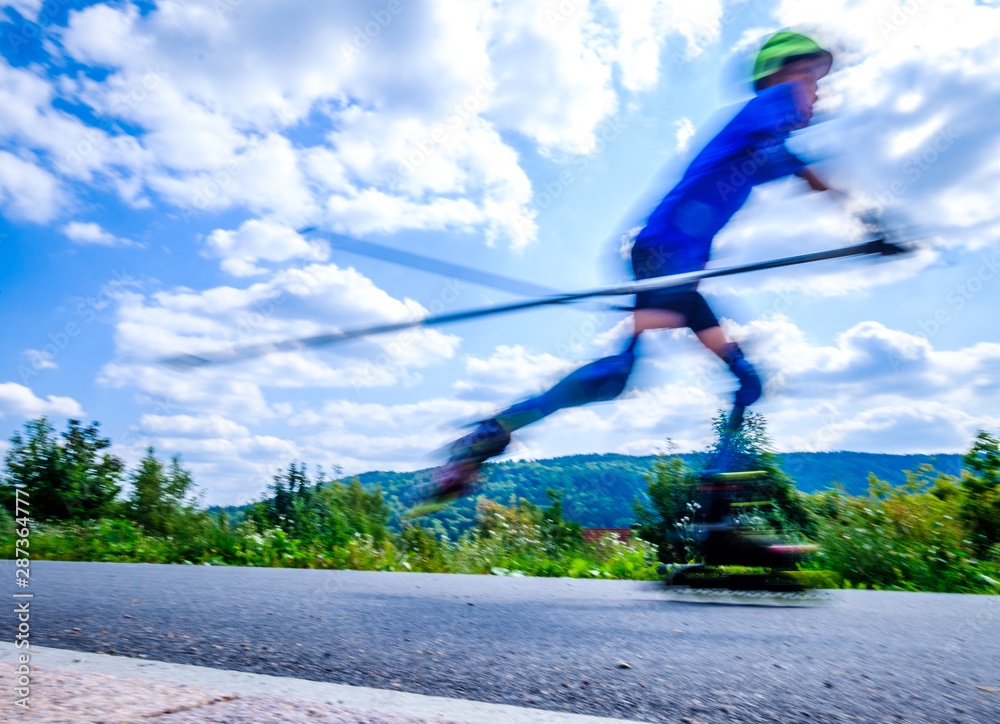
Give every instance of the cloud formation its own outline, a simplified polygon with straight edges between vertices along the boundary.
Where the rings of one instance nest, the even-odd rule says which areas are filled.
[[[29,418],[52,415],[70,417],[82,417],[84,412],[79,403],[70,397],[49,395],[44,399],[37,396],[29,387],[13,382],[0,383],[0,417],[10,416],[14,417]]]
[[[9,205],[37,222],[55,217],[57,178],[105,183],[129,203],[143,207],[153,199],[192,213],[241,208],[263,219],[293,225],[322,223],[337,231],[360,234],[415,229],[483,230],[488,241],[503,240],[518,248],[534,240],[537,230],[530,207],[531,185],[506,134],[527,138],[542,154],[590,152],[598,126],[617,111],[622,93],[652,90],[660,74],[660,51],[672,42],[676,53],[697,54],[717,38],[721,2],[688,7],[664,2],[580,2],[551,7],[523,0],[492,6],[448,0],[403,3],[318,5],[300,0],[281,4],[208,5],[192,0],[168,0],[145,12],[133,3],[99,3],[70,12],[67,27],[46,26],[50,77],[38,65],[29,69],[1,68],[0,94],[9,93],[14,109],[0,135],[42,155],[26,164],[34,168],[34,197],[54,197],[45,204],[29,204],[12,196]],[[90,125],[56,107],[55,101],[84,106],[99,121]],[[107,76],[60,69],[66,64],[108,72]],[[24,1],[17,7],[30,16],[38,4]],[[63,187],[61,197],[67,204],[73,193]]]
[[[411,299],[396,300],[353,269],[312,262],[301,268],[286,268],[248,287],[221,286],[199,292],[181,289],[144,294],[130,291],[117,294],[116,359],[104,366],[98,380],[109,387],[136,387],[142,399],[174,409],[216,411],[253,420],[272,418],[280,411],[267,402],[263,389],[343,388],[357,389],[398,384],[420,374],[416,370],[452,356],[459,338],[436,330],[416,329],[334,348],[283,352],[235,364],[215,366],[184,373],[157,364],[155,360],[180,354],[234,348],[245,345],[307,337],[320,333],[427,316],[427,310]]]
[[[63,234],[73,241],[80,244],[89,244],[103,246],[128,246],[134,243],[128,239],[117,237],[103,229],[100,225],[94,222],[86,222],[72,221],[61,228]]]

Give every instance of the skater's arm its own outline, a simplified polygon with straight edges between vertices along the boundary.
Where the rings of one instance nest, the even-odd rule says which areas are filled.
[[[812,190],[829,192],[831,196],[841,203],[847,202],[849,197],[843,192],[837,189],[831,187],[818,176],[810,167],[806,166],[799,170],[796,175],[805,180]]]
[[[821,179],[808,167],[804,167],[796,174],[807,182],[811,189],[818,191],[826,191],[847,211],[852,214],[871,232],[879,235],[884,239],[886,234],[879,219],[879,214],[876,210],[865,208],[845,193],[828,185]]]

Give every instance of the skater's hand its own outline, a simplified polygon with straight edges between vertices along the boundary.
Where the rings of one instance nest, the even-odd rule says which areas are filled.
[[[883,224],[881,212],[874,208],[868,207],[855,212],[855,216],[864,228],[872,235],[878,238],[888,241],[887,235]]]

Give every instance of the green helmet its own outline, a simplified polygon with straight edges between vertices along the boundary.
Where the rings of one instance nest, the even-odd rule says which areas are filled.
[[[832,64],[832,54],[819,46],[816,42],[804,35],[790,31],[780,31],[767,40],[759,52],[754,63],[752,80],[755,90],[759,90],[762,81],[776,72],[789,63],[799,60],[809,58],[821,59],[825,61],[825,66],[822,75],[826,75]]]

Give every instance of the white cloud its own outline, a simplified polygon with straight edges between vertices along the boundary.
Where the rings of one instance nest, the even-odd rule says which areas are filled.
[[[93,65],[119,67],[148,49],[149,41],[135,32],[139,14],[139,8],[131,3],[116,7],[99,3],[83,10],[70,10],[70,24],[62,39],[63,45],[68,53],[79,60]]]
[[[208,11],[203,4],[177,0],[142,16],[131,6],[116,8],[99,4],[73,14],[61,40],[70,56],[116,69],[106,82],[81,82],[79,97],[103,114],[124,117],[143,128],[142,144],[152,163],[141,162],[147,185],[172,204],[194,210],[220,210],[239,206],[280,224],[325,223],[336,230],[357,233],[415,228],[485,228],[488,239],[508,238],[520,246],[534,236],[533,222],[523,218],[531,189],[515,157],[491,124],[478,117],[487,104],[481,89],[489,67],[484,38],[477,31],[480,12],[470,3],[431,9],[429,16],[408,7],[363,48],[352,45],[370,18],[364,7],[303,5],[292,7],[245,6],[237,13]],[[295,126],[332,126],[326,144],[298,147],[286,136]],[[401,183],[389,182],[417,141],[430,151],[431,158],[409,167]],[[198,43],[177,29],[197,27]],[[450,60],[460,47],[464,50],[461,65]],[[237,257],[229,266],[251,272]],[[464,110],[470,98],[477,101],[474,111]]]
[[[729,332],[757,340],[743,345],[767,381],[765,398],[754,408],[766,414],[778,450],[857,450],[877,452],[947,452],[965,449],[978,428],[995,429],[1000,421],[992,403],[1000,390],[1000,343],[981,343],[957,350],[937,350],[928,340],[871,322],[853,325],[829,344],[817,344],[787,318],[777,317],[742,327],[727,322]],[[578,364],[513,347],[498,347],[491,356],[466,358],[467,377],[455,384],[459,399],[436,397],[406,403],[384,404],[333,398],[316,405],[271,406],[267,425],[287,424],[286,435],[262,434],[255,429],[261,422],[231,405],[232,390],[215,377],[197,391],[212,402],[200,412],[165,411],[143,416],[137,427],[147,441],[166,453],[180,452],[210,488],[210,502],[246,502],[262,490],[272,475],[293,460],[345,468],[348,473],[374,469],[413,469],[441,463],[443,446],[468,430],[464,426],[533,391],[539,391]],[[668,438],[682,451],[703,450],[711,442],[711,418],[728,404],[735,382],[720,362],[691,341],[668,334],[661,345],[644,344],[642,361],[626,392],[614,402],[567,409],[516,434],[509,457],[533,458],[580,452],[581,439],[590,441],[589,451],[613,450],[643,455],[666,448]],[[216,309],[236,302],[222,293],[215,304]],[[193,398],[178,405],[181,409],[199,409]],[[193,298],[183,302],[190,308],[207,302]],[[248,390],[267,387],[259,379]]]
[[[541,392],[561,377],[583,363],[562,359],[548,353],[532,354],[520,345],[499,345],[489,358],[467,357],[465,363],[467,378],[454,382],[452,387],[459,399],[474,400],[492,400],[502,402],[514,402],[508,398]]]
[[[186,353],[214,352],[248,344],[302,338],[329,331],[424,317],[428,311],[411,299],[396,300],[357,272],[330,264],[310,264],[300,269],[286,269],[273,273],[269,279],[241,288],[222,286],[199,292],[183,289],[159,292],[146,296],[132,292],[119,294],[116,327],[117,358],[104,367],[98,380],[111,387],[133,386],[140,391],[142,399],[171,408],[223,414],[253,421],[280,416],[280,410],[266,401],[263,388],[360,388],[419,382],[419,369],[451,357],[460,339],[436,330],[418,328],[338,347],[278,353],[236,364],[222,365],[181,373],[154,363],[156,359]]]
[[[585,153],[594,149],[594,128],[616,110],[618,102],[612,84],[612,65],[608,56],[611,51],[607,37],[600,25],[594,22],[592,10],[587,3],[570,4],[570,11],[556,10],[558,17],[552,17],[553,8],[523,0],[508,6],[490,18],[489,33],[484,39],[491,43],[490,58],[494,77],[499,84],[488,114],[501,125],[514,129],[533,139],[543,148]]]
[[[62,226],[61,232],[73,241],[80,244],[89,244],[105,246],[129,246],[135,243],[127,239],[116,237],[102,228],[99,224],[92,222],[81,222],[75,221]]]
[[[689,7],[667,2],[584,2],[552,7],[522,0],[495,6],[452,0],[404,6],[373,32],[371,10],[363,5],[319,5],[298,0],[282,5],[249,4],[234,12],[190,0],[170,0],[142,14],[136,5],[103,3],[70,12],[67,28],[48,27],[58,42],[50,46],[74,61],[111,70],[103,81],[66,73],[53,82],[32,70],[0,68],[0,98],[8,120],[6,134],[40,155],[35,167],[115,190],[125,202],[141,208],[157,197],[188,212],[243,209],[268,221],[293,226],[318,223],[349,233],[428,229],[483,230],[488,243],[504,239],[517,249],[533,241],[538,231],[530,208],[531,186],[508,139],[514,133],[535,142],[542,154],[591,152],[600,126],[619,108],[619,85],[630,93],[655,87],[664,46],[690,57],[717,39],[722,5],[715,0]],[[52,106],[54,98],[88,106],[103,123],[93,128]],[[235,259],[229,264],[247,274],[252,270]],[[302,130],[323,142],[297,140]]]
[[[53,415],[69,417],[81,417],[84,413],[79,403],[69,397],[48,395],[46,399],[42,399],[34,394],[28,387],[12,382],[0,383],[0,417],[11,415],[26,418],[31,418],[46,415]]]
[[[129,180],[148,160],[136,139],[127,135],[110,135],[104,127],[90,126],[52,105],[56,97],[76,103],[80,84],[64,76],[56,83],[44,76],[44,69],[34,65],[27,68],[14,68],[0,61],[0,142],[16,150],[21,160],[30,163],[35,169],[34,176],[57,176],[67,180],[93,181],[95,171],[101,171],[109,180],[125,189]],[[51,208],[39,219],[48,221],[57,209]],[[68,195],[68,188],[59,188],[62,195]],[[22,171],[21,176],[30,181],[28,172]],[[124,197],[131,203],[135,201],[134,195]],[[114,85],[114,75],[107,83]],[[53,179],[47,186],[56,185]]]
[[[695,128],[690,118],[683,117],[675,122],[676,151],[680,154],[685,153],[690,146],[691,141],[695,134]]]
[[[829,450],[846,449],[879,452],[934,452],[962,450],[979,428],[990,429],[1000,425],[1000,417],[993,402],[1000,391],[1000,344],[982,342],[957,350],[936,350],[926,337],[890,329],[877,322],[862,322],[839,334],[834,345],[815,345],[789,319],[779,316],[767,321],[754,322],[736,332],[758,339],[749,352],[768,380],[763,405],[780,450]]]
[[[705,47],[718,39],[723,4],[718,0],[695,3],[667,2],[660,0],[608,0],[607,4],[615,16],[619,30],[616,46],[616,60],[621,66],[624,86],[631,90],[644,90],[654,88],[659,77],[660,57],[664,45],[668,44],[668,60],[672,66],[683,66],[702,53]]]
[[[215,414],[202,416],[180,415],[172,415],[168,416],[160,415],[144,414],[140,419],[139,428],[147,434],[180,436],[210,436],[223,438],[245,437],[249,436],[249,430],[244,426]]]
[[[765,414],[777,450],[899,452],[953,452],[966,450],[977,430],[1000,428],[1000,415],[994,407],[1000,388],[1000,344],[983,342],[955,350],[937,350],[925,337],[891,329],[872,321],[857,324],[838,335],[832,344],[816,344],[787,317],[777,316],[742,326],[726,323],[727,332],[745,341],[742,345],[765,379],[765,395],[755,409]],[[643,341],[643,356],[624,394],[613,402],[568,409],[517,434],[523,447],[516,456],[541,457],[579,452],[579,439],[595,440],[595,451],[612,450],[640,454],[656,451],[670,437],[681,451],[702,450],[711,440],[710,421],[719,409],[727,409],[736,383],[723,364],[689,340],[669,339],[663,349]],[[513,351],[502,351],[489,360],[479,360],[487,380],[504,377],[505,369],[523,390],[534,372]],[[510,390],[500,389],[496,398]]]
[[[328,256],[325,244],[308,242],[293,230],[274,223],[252,219],[244,222],[236,232],[218,229],[209,235],[206,241],[207,252],[212,256],[223,258],[221,269],[235,276],[243,277],[263,274],[266,270],[256,265],[258,261],[280,262],[295,259],[311,258],[318,261],[323,260]]]
[[[482,412],[485,407],[480,403],[444,398],[431,398],[420,402],[388,405],[373,403],[360,403],[342,399],[326,401],[319,409],[302,411],[289,418],[289,424],[299,427],[314,427],[322,425],[332,429],[350,428],[354,431],[368,429],[382,431],[403,429],[422,430],[442,428],[450,422],[467,419]]]
[[[303,450],[295,441],[271,435],[253,433],[247,427],[219,414],[210,413],[199,415],[177,414],[145,414],[114,445],[112,451],[127,461],[139,461],[148,446],[153,446],[160,457],[179,455],[185,468],[191,472],[207,504],[242,505],[258,499],[276,474],[283,471],[291,462],[305,459]]]
[[[26,19],[33,22],[37,21],[39,12],[42,8],[45,0],[6,0],[5,5],[14,8]]]
[[[33,164],[5,151],[0,150],[0,201],[7,214],[15,218],[42,223],[49,221],[56,215],[62,202],[58,180],[53,175]]]
[[[21,354],[31,366],[36,371],[44,369],[54,369],[58,368],[58,364],[54,360],[54,356],[50,351],[49,353],[35,349],[27,349]]]

